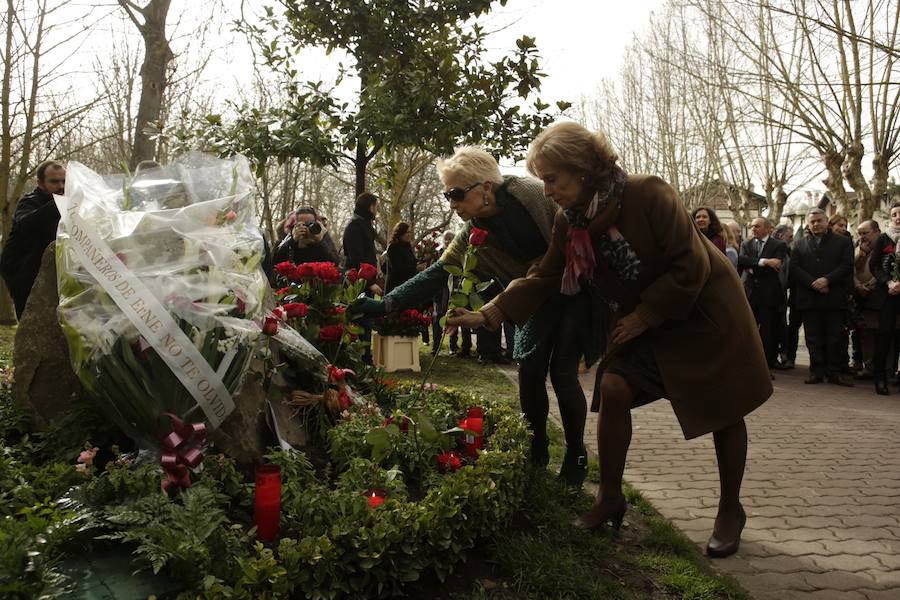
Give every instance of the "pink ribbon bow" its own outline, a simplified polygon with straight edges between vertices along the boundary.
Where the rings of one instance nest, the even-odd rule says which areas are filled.
[[[167,493],[172,493],[180,489],[185,489],[191,486],[189,470],[199,466],[203,458],[203,452],[199,447],[205,441],[206,433],[206,425],[202,423],[187,423],[172,413],[162,413],[171,420],[174,429],[160,439],[164,450],[159,460],[167,479],[162,483],[163,490]]]

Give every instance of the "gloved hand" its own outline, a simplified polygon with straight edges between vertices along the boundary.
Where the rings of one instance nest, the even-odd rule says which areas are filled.
[[[351,319],[355,319],[369,317],[378,317],[383,316],[387,313],[385,302],[381,300],[376,300],[366,297],[362,297],[354,301],[348,308],[348,313],[350,313]]]

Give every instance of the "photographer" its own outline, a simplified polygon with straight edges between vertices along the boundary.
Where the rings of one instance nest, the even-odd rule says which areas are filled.
[[[305,206],[298,209],[287,218],[283,226],[284,238],[278,245],[274,254],[274,263],[289,261],[297,264],[309,262],[332,262],[339,265],[341,260],[334,243],[313,207]]]

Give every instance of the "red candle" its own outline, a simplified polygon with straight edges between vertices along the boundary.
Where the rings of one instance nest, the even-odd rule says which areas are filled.
[[[366,497],[368,504],[370,508],[375,508],[384,504],[386,497],[386,493],[384,490],[376,489],[370,489],[363,493]]]
[[[281,491],[280,468],[276,465],[261,465],[256,471],[255,510],[255,522],[257,529],[257,537],[264,541],[271,541],[278,535],[280,518],[280,495]]]
[[[484,415],[482,407],[476,407],[472,407],[468,408],[467,413],[467,417],[472,418],[483,418]]]
[[[478,448],[482,446],[483,419],[470,417],[459,421],[459,427],[466,430],[465,437],[465,447],[466,455],[473,458],[477,456],[478,452]]]

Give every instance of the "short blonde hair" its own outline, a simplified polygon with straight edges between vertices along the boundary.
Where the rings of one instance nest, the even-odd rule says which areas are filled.
[[[578,123],[572,122],[562,122],[550,126],[537,136],[531,145],[526,161],[526,167],[531,174],[540,177],[540,171],[552,166],[586,177],[596,183],[607,178],[619,157],[605,134],[601,132],[593,133]]]
[[[494,157],[480,147],[472,146],[464,146],[456,149],[452,156],[438,160],[436,167],[438,175],[443,183],[450,177],[461,180],[460,183],[467,185],[488,181],[498,184],[502,184],[503,180],[498,164]]]
[[[726,224],[721,227],[721,234],[725,237],[726,245],[738,250],[739,249],[735,235],[730,225]]]

